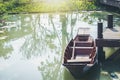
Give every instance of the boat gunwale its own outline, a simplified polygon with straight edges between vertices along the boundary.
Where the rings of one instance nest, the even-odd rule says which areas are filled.
[[[65,50],[69,47],[72,47],[72,46],[70,46],[70,43],[74,42],[75,40],[78,36],[84,36],[84,35],[76,35],[76,37],[74,39],[71,39],[71,41],[68,44]],[[87,35],[88,38],[90,37],[92,39],[92,42],[91,43],[94,44],[91,47],[88,47],[88,48],[93,48],[94,49],[94,47],[96,47],[94,40],[95,41],[91,35]],[[70,65],[70,63],[72,63],[73,66],[73,63],[75,63],[79,65],[78,63],[85,63],[85,62],[65,62],[65,60],[63,60],[63,64],[67,64],[67,65]],[[94,56],[93,55],[91,59],[94,58],[93,60],[93,65],[95,63],[95,60],[94,60],[96,55],[96,52],[94,52],[95,55]],[[84,48],[87,48],[87,47],[80,47],[84,49]],[[68,60],[68,57],[66,57],[66,60]],[[65,53],[66,51],[64,53],[64,57],[65,57]],[[87,61],[86,64],[89,64]],[[77,42],[81,42],[81,41],[77,41]],[[85,35],[86,36],[86,35]],[[89,40],[89,39],[88,39]],[[79,48],[79,47],[78,47]],[[95,49],[96,50],[96,49]],[[64,59],[65,59],[65,58]],[[80,64],[81,65],[81,64]]]

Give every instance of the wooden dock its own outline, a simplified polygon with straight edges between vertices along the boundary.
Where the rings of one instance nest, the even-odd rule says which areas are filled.
[[[104,31],[103,33],[103,23],[101,22],[98,23],[98,29],[97,33],[98,31],[98,36],[96,40],[96,45],[98,49],[97,48],[98,58],[98,62],[104,63],[105,61],[105,51],[102,49],[105,47],[116,47],[120,48],[120,27],[113,27],[113,15],[108,15],[108,24],[105,30]]]
[[[116,39],[120,40],[120,27],[116,27],[112,28],[108,28],[104,31],[106,32],[103,32],[103,38],[106,39]]]
[[[102,36],[103,34],[103,38],[97,38],[96,41],[96,45],[99,47],[120,47],[120,27],[115,27],[113,28],[105,28],[107,29],[103,32]]]
[[[105,29],[103,33],[103,23],[99,22],[101,23],[98,23],[98,38],[96,40],[96,45],[99,47],[120,47],[120,27],[113,27],[113,15],[108,15],[108,26],[106,27],[106,31]]]

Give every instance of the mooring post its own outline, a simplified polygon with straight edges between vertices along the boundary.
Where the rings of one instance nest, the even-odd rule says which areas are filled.
[[[99,46],[101,47],[98,46],[98,62],[102,62],[103,63],[105,59],[105,52],[103,51],[103,47]],[[102,39],[103,37],[103,24],[104,23],[100,22],[98,24],[98,31],[97,29],[98,33],[98,39]]]
[[[108,16],[108,20],[107,27],[109,28],[113,28],[113,15],[111,14],[109,15]]]
[[[103,31],[103,24],[104,23],[100,22],[98,24],[98,31],[97,29],[98,33],[98,38],[103,38],[103,33],[102,35]]]

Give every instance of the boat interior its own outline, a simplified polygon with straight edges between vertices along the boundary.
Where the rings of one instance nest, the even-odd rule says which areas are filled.
[[[95,45],[94,41],[90,35],[77,35],[74,40],[73,38],[68,45],[65,51],[65,56],[64,60],[66,60],[63,62],[72,63],[93,63],[94,62],[95,52]]]

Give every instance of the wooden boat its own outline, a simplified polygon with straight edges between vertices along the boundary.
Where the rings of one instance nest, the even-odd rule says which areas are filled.
[[[63,65],[71,72],[74,77],[78,78],[84,74],[88,71],[89,71],[91,67],[95,65],[97,62],[96,47],[94,40],[92,36],[89,35],[91,34],[87,34],[83,33],[85,34],[77,34],[75,38],[70,41],[65,50],[64,54]]]

